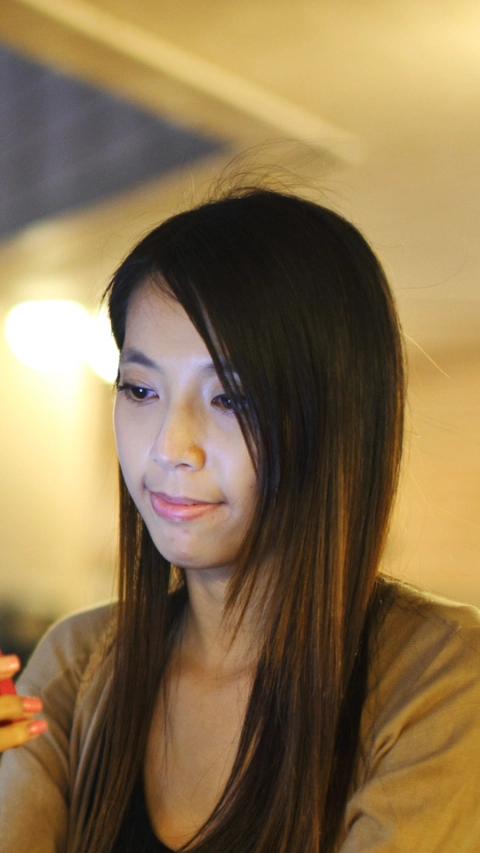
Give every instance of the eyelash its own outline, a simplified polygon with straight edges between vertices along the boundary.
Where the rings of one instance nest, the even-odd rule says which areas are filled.
[[[117,392],[124,392],[129,399],[136,403],[143,403],[153,398],[149,396],[140,396],[143,394],[147,395],[150,394],[157,398],[156,393],[150,389],[143,386],[126,382],[117,385]],[[212,400],[212,404],[215,408],[219,408],[226,414],[235,414],[236,409],[235,402],[226,393],[222,393],[215,396]],[[228,401],[228,405],[223,405],[218,401]]]
[[[137,403],[141,403],[153,398],[145,396],[144,397],[140,396],[141,393],[150,394],[157,396],[152,390],[143,386],[125,382],[117,385],[117,392],[125,392],[127,398]]]
[[[234,414],[236,410],[236,406],[231,397],[230,397],[225,393],[216,395],[211,402],[216,406],[214,407],[220,408],[226,413],[230,414]],[[228,401],[229,405],[227,406],[218,405],[217,401],[221,400]]]

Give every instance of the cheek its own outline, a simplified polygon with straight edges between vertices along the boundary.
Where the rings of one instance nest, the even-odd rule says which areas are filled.
[[[121,465],[123,469],[124,448],[126,443],[126,436],[125,421],[122,416],[121,407],[117,399],[115,403],[113,416],[114,432],[117,454]]]
[[[142,436],[136,425],[132,423],[132,419],[127,417],[122,407],[121,403],[117,403],[114,412],[114,425],[117,453],[122,470],[126,479],[135,475],[135,471],[141,463],[142,459]]]
[[[258,486],[254,468],[248,452],[239,455],[236,460],[236,464],[231,468],[230,479],[233,484],[237,494],[239,503],[247,513],[252,514],[255,508],[258,496]]]
[[[246,509],[249,515],[250,519],[253,517],[258,500],[258,487],[257,482],[254,476],[245,483],[244,492],[245,497],[244,502]]]

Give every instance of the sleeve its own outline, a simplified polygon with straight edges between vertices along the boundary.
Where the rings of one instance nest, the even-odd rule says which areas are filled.
[[[471,626],[457,628],[440,620],[420,619],[413,637],[399,631],[395,645],[395,656],[390,660],[371,713],[370,736],[371,747],[365,759],[363,780],[348,803],[346,814],[346,833],[339,853],[478,853],[480,849],[480,623],[476,615]]]
[[[18,693],[40,695],[44,704],[44,713],[49,725],[47,732],[24,746],[10,750],[3,755],[0,767],[0,853],[65,853],[68,828],[68,805],[70,782],[69,741],[78,689],[89,658],[93,624],[98,620],[93,611],[71,617],[52,628],[37,647],[17,685]]]

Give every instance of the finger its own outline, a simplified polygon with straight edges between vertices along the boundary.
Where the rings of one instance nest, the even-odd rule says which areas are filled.
[[[0,679],[10,678],[20,669],[21,663],[17,655],[0,655]]]
[[[10,721],[23,719],[41,711],[43,707],[42,701],[37,697],[22,697],[15,695],[0,696],[0,721]]]
[[[45,731],[48,727],[47,722],[43,719],[26,721],[12,723],[0,729],[0,753],[12,748],[20,746],[32,740]]]

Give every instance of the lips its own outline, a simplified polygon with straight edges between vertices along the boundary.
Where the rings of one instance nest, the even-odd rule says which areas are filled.
[[[164,493],[159,493],[151,492],[166,502],[176,505],[183,505],[188,506],[206,504],[211,503],[209,502],[203,501],[196,499],[183,496],[171,496]]]
[[[220,506],[220,503],[214,502],[207,502],[185,496],[174,496],[150,491],[150,499],[153,510],[159,516],[168,520],[186,521],[193,520],[205,514],[213,511]]]

